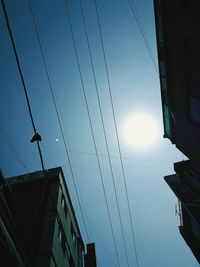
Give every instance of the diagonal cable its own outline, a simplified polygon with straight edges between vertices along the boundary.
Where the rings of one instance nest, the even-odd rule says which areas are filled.
[[[3,10],[7,27],[11,42],[15,57],[20,77],[26,100],[28,108],[29,114],[31,121],[32,126],[35,136],[37,133],[36,126],[34,120],[30,103],[27,89],[23,75],[23,73],[20,65],[18,56],[14,40],[13,35],[8,17],[6,7],[4,1],[5,0],[1,0]],[[41,164],[43,169],[45,169],[44,164],[43,158],[39,141],[37,139],[36,141],[38,150]]]
[[[11,28],[9,22],[6,9],[4,2],[4,0],[1,0],[2,5],[9,34],[13,48],[18,67],[18,69],[20,73],[20,77],[22,81],[23,86],[29,111],[29,113],[34,131],[35,134],[37,134],[35,123],[33,117],[30,103],[28,95],[23,76],[19,62],[18,55],[17,57],[17,52],[15,46],[14,40],[12,34]],[[27,236],[28,238],[28,236],[36,218],[37,218],[39,211],[40,211],[42,202],[47,191],[48,176],[44,166],[44,162],[42,152],[40,148],[40,146],[39,141],[35,140],[37,141],[37,145],[40,158],[40,161],[43,173],[44,173],[45,181],[44,186],[42,191],[42,195],[40,199],[39,204],[35,212],[31,223],[28,228]],[[50,191],[50,199],[55,210],[55,214],[59,224],[63,232],[64,232],[60,217],[55,203],[52,195],[51,188]]]
[[[151,47],[148,40],[147,36],[144,29],[143,24],[138,13],[135,5],[133,0],[128,0],[132,13],[137,23],[143,39],[147,48],[148,52],[152,62],[157,75],[158,77],[159,75],[159,74],[155,58],[154,58]]]
[[[69,151],[67,148],[67,144],[64,132],[64,128],[63,128],[59,113],[54,91],[53,84],[52,84],[48,68],[47,64],[47,60],[46,60],[44,51],[40,37],[38,28],[37,24],[38,24],[35,16],[33,10],[32,5],[30,0],[28,0],[29,5],[33,22],[37,37],[41,53],[42,58],[44,65],[47,78],[52,97],[55,110],[61,133],[64,145],[67,158],[71,174],[75,190],[76,195],[78,202],[79,208],[81,213],[82,219],[84,226],[88,242],[89,242],[89,237],[87,229],[86,224],[84,217],[82,208],[78,191],[74,173],[71,160],[69,153]]]
[[[28,107],[29,116],[31,120],[32,127],[35,135],[38,134],[37,132],[35,123],[34,118],[33,116],[30,102],[27,89],[24,78],[22,70],[20,64],[16,48],[12,32],[8,17],[8,16],[4,0],[1,0],[1,2],[5,19],[5,20],[12,46],[19,73],[23,88],[27,105]],[[41,204],[44,198],[47,188],[47,180],[46,178],[45,183],[42,192],[38,207],[37,207],[32,220],[26,231],[25,236],[29,236],[28,235],[38,215],[41,208]],[[39,152],[40,163],[43,171],[46,177],[46,171],[45,169],[43,157],[40,145],[39,140],[36,140],[37,144],[38,154]]]
[[[86,20],[83,8],[82,0],[80,0],[81,13],[82,13],[84,27],[89,54],[91,67],[94,80],[96,93],[97,97],[100,114],[103,131],[106,147],[108,158],[111,174],[113,185],[116,203],[117,204],[117,208],[120,224],[122,235],[123,240],[123,244],[126,256],[127,258],[127,249],[125,239],[124,230],[123,226],[121,213],[119,203],[117,191],[116,187],[114,174],[111,159],[110,152],[109,148],[107,135],[105,127],[105,123],[104,121],[102,108],[97,81],[92,55],[90,44],[87,27],[86,22]]]
[[[30,172],[21,158],[18,152],[17,151],[15,146],[6,129],[5,128],[5,127],[1,119],[0,120],[0,130],[5,139],[5,140],[8,144],[10,147],[10,148],[18,161],[23,167],[26,172],[29,173],[30,173]]]
[[[85,87],[84,83],[81,69],[78,55],[77,48],[76,44],[70,15],[67,0],[65,0],[65,3],[70,29],[71,34],[74,48],[76,60],[80,78],[81,84],[85,102],[91,131],[92,137],[93,142],[96,156],[97,160],[98,167],[102,185],[104,197],[105,199],[106,207],[108,215],[111,231],[114,244],[115,251],[117,259],[117,263],[119,267],[120,265],[117,250],[116,241],[113,228],[110,211],[109,207],[108,202],[106,191],[101,168],[100,161],[97,149],[97,146],[94,134],[94,129],[93,129],[91,117],[88,102]]]
[[[126,197],[128,208],[129,217],[130,221],[131,229],[131,234],[133,242],[134,247],[134,251],[136,259],[137,265],[139,267],[138,253],[137,252],[136,242],[133,224],[133,221],[131,211],[129,198],[127,185],[125,171],[122,156],[118,130],[117,123],[116,119],[114,106],[112,93],[110,80],[107,62],[106,56],[105,49],[102,32],[99,14],[96,0],[94,0],[95,7],[97,18],[99,31],[103,56],[105,66],[106,74],[108,85],[109,94],[111,103],[112,112],[114,123],[117,141],[118,149],[120,158],[120,162],[123,176],[123,180],[125,188]]]

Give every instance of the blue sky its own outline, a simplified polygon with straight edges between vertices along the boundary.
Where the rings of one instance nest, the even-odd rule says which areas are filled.
[[[179,218],[175,216],[176,199],[164,181],[163,176],[173,173],[173,163],[183,159],[181,153],[167,140],[162,138],[163,132],[159,80],[136,22],[131,11],[128,0],[97,0],[99,10],[105,49],[122,154],[126,177],[140,266],[145,267],[193,267],[199,266],[178,232]],[[74,172],[76,177],[84,213],[87,218],[90,241],[95,241],[98,266],[105,267],[114,267],[116,259],[100,178],[87,112],[82,89],[64,0],[54,1],[43,1],[33,0],[32,5],[35,14],[50,77],[63,125]],[[61,134],[58,123],[40,50],[29,7],[28,0],[13,1],[7,0],[6,4],[24,77],[28,90],[36,126],[43,139],[41,144],[46,168],[62,166],[71,195],[83,238],[86,242],[86,235],[83,226]],[[22,87],[1,7],[0,12],[0,30],[1,34],[0,49],[0,118],[1,122],[0,143],[1,154],[0,164],[6,177],[25,173],[24,164],[30,172],[41,169],[36,146],[29,142],[33,134]],[[73,0],[68,3],[81,69],[104,181],[113,223],[121,267],[126,266],[124,249],[107,154],[90,62],[79,1]],[[101,103],[118,195],[130,266],[136,266],[132,241],[130,233],[130,224],[113,119],[96,15],[93,1],[83,0],[83,4]],[[125,142],[122,132],[122,125],[129,115],[143,112],[155,117],[159,130],[159,136],[155,144],[148,148],[137,151]],[[135,2],[155,58],[156,48],[154,22],[153,3],[149,0],[139,0]],[[16,158],[5,135],[6,130],[23,164]]]

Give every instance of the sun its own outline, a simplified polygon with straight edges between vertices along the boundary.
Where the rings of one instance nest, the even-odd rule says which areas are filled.
[[[143,148],[147,147],[151,145],[155,142],[158,135],[158,132],[157,125],[154,118],[151,116],[147,114],[137,114],[127,118],[123,126],[123,131],[124,137],[127,143],[137,148]]]

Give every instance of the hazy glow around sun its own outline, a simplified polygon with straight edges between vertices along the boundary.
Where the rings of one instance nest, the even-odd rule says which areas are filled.
[[[139,148],[143,148],[147,147],[151,145],[155,142],[158,135],[158,131],[156,122],[155,122],[154,118],[147,114],[141,114],[143,113],[139,114],[133,115],[127,118],[125,122],[123,127],[123,131],[124,137],[127,143],[135,147]]]

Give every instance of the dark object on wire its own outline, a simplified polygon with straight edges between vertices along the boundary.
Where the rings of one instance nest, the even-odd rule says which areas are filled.
[[[31,142],[39,141],[43,141],[42,140],[41,136],[37,133],[32,137]]]

